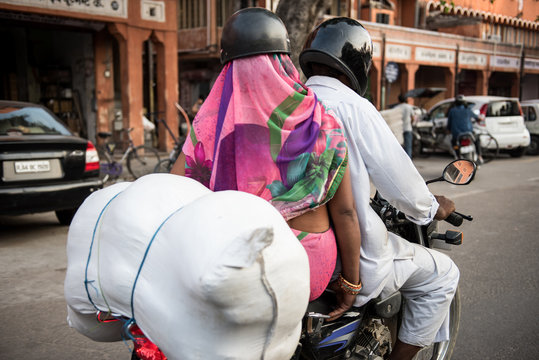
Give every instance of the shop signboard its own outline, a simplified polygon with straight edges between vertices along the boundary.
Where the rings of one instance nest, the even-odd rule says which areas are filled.
[[[478,54],[467,52],[459,52],[458,61],[460,65],[477,66],[486,66],[487,62],[487,56],[485,55]]]
[[[539,59],[530,59],[526,58],[524,61],[524,68],[527,70],[539,70]]]
[[[373,58],[380,58],[381,56],[381,44],[378,42],[373,42]]]
[[[411,48],[410,46],[391,44],[387,44],[385,54],[386,58],[394,60],[410,60],[411,58]]]
[[[444,50],[428,48],[420,47],[416,47],[415,52],[415,57],[416,61],[424,62],[449,63],[455,63],[455,52],[451,50]]]
[[[491,56],[490,59],[490,65],[494,67],[501,67],[517,69],[520,68],[520,59],[515,57],[499,56]]]
[[[4,3],[14,5],[41,8],[51,10],[73,12],[95,15],[122,18],[127,18],[127,10],[128,0],[0,0],[0,3]]]

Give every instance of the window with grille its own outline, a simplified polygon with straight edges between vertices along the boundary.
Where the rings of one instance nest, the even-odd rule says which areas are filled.
[[[389,18],[390,20],[389,14],[381,13],[377,13],[376,16],[376,23],[389,24]]]
[[[206,1],[190,0],[179,0],[178,15],[178,20],[179,28],[182,29],[204,27],[206,26],[207,10],[206,6],[207,2]]]

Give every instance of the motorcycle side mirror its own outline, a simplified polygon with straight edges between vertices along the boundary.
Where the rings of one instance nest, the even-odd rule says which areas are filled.
[[[436,179],[430,180],[426,182],[428,184],[434,182],[441,181],[445,181],[452,184],[457,185],[465,185],[470,183],[473,179],[477,170],[476,165],[473,161],[462,159],[458,159],[460,160],[455,160],[448,164],[442,172],[442,176]]]

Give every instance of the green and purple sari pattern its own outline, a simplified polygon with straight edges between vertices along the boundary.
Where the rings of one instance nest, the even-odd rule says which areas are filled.
[[[186,176],[196,179],[212,190],[238,190],[251,193],[270,201],[287,220],[319,206],[331,199],[340,183],[346,167],[346,142],[339,122],[324,109],[312,91],[300,82],[298,73],[287,55],[261,55],[235,60],[225,65],[205,102],[193,122],[190,135],[183,148],[186,159]]]

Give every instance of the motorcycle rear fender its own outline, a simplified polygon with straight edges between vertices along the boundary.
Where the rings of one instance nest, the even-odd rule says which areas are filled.
[[[465,154],[473,152],[475,149],[473,145],[467,145],[469,146],[464,146],[459,149],[461,154]]]
[[[382,300],[378,298],[374,300],[374,310],[376,314],[382,318],[390,318],[397,314],[400,310],[402,302],[402,294],[398,291],[386,298]]]

